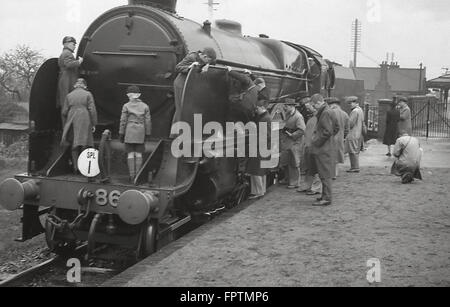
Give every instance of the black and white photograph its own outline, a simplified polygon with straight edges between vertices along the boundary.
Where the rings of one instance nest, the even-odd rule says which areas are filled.
[[[450,287],[450,2],[446,0],[94,0],[1,0],[0,13],[0,287],[39,288],[122,287],[172,289],[171,302],[200,304],[275,303],[281,297],[273,291],[284,288],[321,288]]]

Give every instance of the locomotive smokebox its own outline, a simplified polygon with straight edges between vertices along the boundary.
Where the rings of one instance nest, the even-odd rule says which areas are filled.
[[[129,5],[145,5],[157,7],[167,11],[173,12],[175,13],[176,12],[176,8],[177,0],[130,0],[128,1]]]

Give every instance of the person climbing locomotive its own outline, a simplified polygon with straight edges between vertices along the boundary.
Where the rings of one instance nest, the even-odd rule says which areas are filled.
[[[57,108],[62,109],[67,95],[72,91],[73,87],[77,80],[78,76],[78,69],[83,62],[83,58],[81,56],[77,61],[73,54],[75,50],[77,42],[75,38],[69,36],[65,36],[63,40],[63,45],[64,47],[58,61],[59,69],[60,69],[58,82],[57,95]],[[64,118],[62,116],[62,126],[65,126]]]
[[[173,119],[173,125],[181,120],[182,112],[182,97],[183,91],[187,77],[189,72],[192,67],[197,66],[201,69],[210,64],[213,64],[216,60],[217,55],[214,49],[207,47],[201,51],[189,53],[181,62],[177,64],[175,70],[178,74],[174,82],[175,113]]]
[[[285,105],[284,105],[286,117],[285,122],[285,127],[280,137],[281,149],[280,167],[284,170],[284,173],[289,189],[295,189],[299,187],[300,171],[301,146],[306,127],[304,119],[300,112],[296,110],[296,102],[292,99],[287,99]]]
[[[130,101],[123,106],[120,122],[120,127],[119,131],[120,141],[126,145],[126,151],[128,155],[127,159],[130,177],[130,181],[134,180],[138,172],[142,166],[143,154],[145,151],[145,142],[151,134],[151,116],[149,106],[140,100],[141,93],[139,87],[135,86],[130,86],[127,90],[127,95]]]
[[[87,89],[87,85],[85,80],[80,78],[76,81],[73,91],[66,96],[62,110],[62,116],[64,119],[65,125],[63,131],[61,144],[64,146],[69,146],[72,142],[72,159],[74,174],[78,172],[77,163],[79,154],[85,149],[94,146],[93,133],[97,124],[97,113],[93,96]]]
[[[234,70],[230,67],[227,67],[229,80],[229,96],[230,106],[228,118],[230,121],[237,122],[242,122],[245,124],[254,120],[256,113],[256,109],[258,101],[258,97],[259,89],[253,81],[251,77],[251,72],[245,69],[243,73]]]
[[[269,89],[267,88],[265,80],[262,78],[257,78],[254,82],[256,83],[255,84],[258,88],[258,100],[257,105],[259,106],[263,106],[266,108],[268,107],[269,101],[270,100]]]

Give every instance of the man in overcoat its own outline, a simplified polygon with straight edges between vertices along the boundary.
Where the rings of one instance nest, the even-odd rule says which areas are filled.
[[[60,71],[59,74],[57,94],[57,108],[60,108],[62,110],[63,105],[67,96],[73,89],[73,87],[76,82],[78,78],[78,69],[83,62],[83,57],[76,60],[73,54],[75,50],[77,42],[75,38],[67,36],[63,40],[63,44],[64,48],[59,58],[58,63]],[[64,128],[65,124],[64,119],[62,117],[62,125]]]
[[[359,159],[359,155],[361,150],[361,143],[362,129],[364,117],[363,111],[359,105],[356,96],[346,97],[346,102],[351,104],[352,113],[351,111],[349,122],[350,131],[347,137],[346,142],[346,150],[349,155],[351,167],[347,172],[352,173],[360,173]]]
[[[307,173],[312,176],[316,173],[318,173],[323,185],[322,197],[312,205],[317,206],[328,206],[332,204],[332,180],[335,170],[335,151],[336,153],[334,138],[339,132],[339,126],[335,117],[335,114],[325,102],[323,98],[320,94],[312,95],[311,102],[312,104],[317,111],[317,116],[318,120],[312,138],[312,154],[310,163],[312,164]]]
[[[85,149],[94,146],[93,133],[97,124],[97,114],[94,99],[91,93],[87,89],[86,81],[83,79],[78,79],[74,86],[75,90],[70,93],[66,97],[62,111],[62,115],[65,121],[61,144],[64,146],[72,145],[72,159],[74,174],[78,172],[77,163],[79,154]]]
[[[339,172],[339,164],[344,164],[345,154],[345,139],[349,132],[349,117],[347,113],[341,109],[340,105],[341,101],[337,97],[328,98],[327,102],[335,114],[339,126],[339,130],[338,134],[334,137],[336,152],[336,167],[334,179],[338,176]]]
[[[288,189],[296,189],[299,187],[300,171],[300,162],[303,138],[306,128],[304,119],[300,112],[295,109],[296,104],[295,100],[287,100],[284,106],[286,115],[285,122],[285,127],[281,133],[280,137],[281,149],[281,157],[280,165],[284,172],[288,185]]]

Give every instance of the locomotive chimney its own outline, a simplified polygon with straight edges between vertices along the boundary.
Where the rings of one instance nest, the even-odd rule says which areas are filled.
[[[177,0],[129,0],[128,3],[130,5],[145,5],[157,7],[167,11],[175,13],[176,12],[176,8]]]

